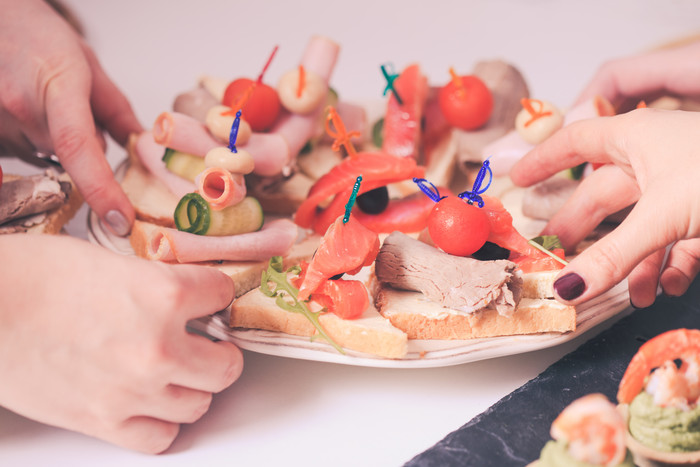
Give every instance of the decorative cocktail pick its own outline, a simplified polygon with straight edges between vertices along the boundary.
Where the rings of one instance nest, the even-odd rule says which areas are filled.
[[[235,118],[231,130],[229,138],[229,143],[228,147],[232,153],[237,153],[236,143],[240,122],[241,114],[241,110],[237,110]]]
[[[345,207],[345,213],[343,219],[344,224],[348,222],[350,217],[351,210],[355,203],[357,194],[359,190],[362,179],[361,175],[356,178],[351,195]]]
[[[399,74],[394,73],[393,65],[389,64],[390,70],[387,70],[387,68],[384,64],[380,66],[382,73],[387,81],[387,84],[383,93],[384,97],[390,90],[392,92],[399,105],[403,105],[403,102],[399,94],[394,85],[394,81],[398,78]]]
[[[413,177],[413,182],[417,184],[420,190],[425,194],[433,201],[437,203],[446,196],[440,196],[438,188],[431,182],[426,179]]]
[[[359,131],[354,131],[348,132],[341,118],[334,107],[330,106],[327,109],[327,117],[325,121],[325,129],[327,134],[334,139],[332,146],[333,151],[338,151],[341,146],[344,147],[349,156],[355,155],[356,151],[350,139],[354,137],[360,137],[361,135]],[[330,123],[332,123],[335,129],[331,128]]]
[[[484,208],[484,202],[481,196],[489,188],[493,178],[492,170],[491,170],[489,161],[487,158],[483,163],[477,175],[471,191],[467,191],[463,192],[458,195],[459,198],[466,199],[469,204],[477,203],[480,208]],[[489,175],[489,180],[487,185],[482,190],[481,186],[487,172]]]

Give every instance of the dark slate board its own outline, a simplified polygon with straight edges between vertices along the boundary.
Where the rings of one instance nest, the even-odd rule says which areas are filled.
[[[644,341],[667,330],[682,328],[700,328],[700,276],[684,296],[679,298],[659,297],[652,307],[635,311],[553,364],[538,376],[510,394],[426,451],[404,464],[409,467],[490,466],[506,467],[511,466],[522,467],[539,457],[540,450],[550,438],[549,432],[552,421],[572,401],[586,394],[597,392],[607,395],[611,401],[615,401],[619,382],[630,360]]]

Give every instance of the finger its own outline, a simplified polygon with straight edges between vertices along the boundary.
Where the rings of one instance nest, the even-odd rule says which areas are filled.
[[[222,341],[214,342],[202,336],[191,334],[184,340],[183,352],[180,356],[180,360],[171,378],[172,384],[184,387],[212,393],[217,393],[233,384],[241,375],[243,368],[243,357],[240,349],[230,342]]]
[[[700,271],[700,239],[694,239],[682,240],[673,245],[670,249],[666,264],[662,273],[660,282],[663,291],[666,295],[677,296],[684,294]]]
[[[670,206],[659,206],[661,198],[651,189],[647,196],[641,197],[626,219],[613,231],[589,247],[571,261],[562,271],[554,284],[554,288],[559,298],[572,304],[577,304],[602,294],[627,277],[634,267],[656,251],[675,241],[673,232],[666,226],[674,224],[676,217]]]
[[[606,163],[612,161],[608,154],[613,148],[610,142],[615,140],[615,135],[618,130],[620,120],[623,116],[616,117],[599,117],[575,122],[559,130],[520,159],[513,167],[510,173],[511,180],[518,186],[529,186],[535,183],[546,179],[562,170],[579,165],[584,162],[591,162]]]
[[[92,86],[91,99],[94,116],[101,126],[122,146],[126,145],[130,134],[143,132],[143,128],[136,117],[128,100],[107,75],[102,68],[94,53],[87,45],[83,44],[83,48],[92,72]]]
[[[101,430],[96,433],[86,433],[94,436],[125,448],[151,454],[157,454],[161,453],[170,447],[179,432],[180,426],[179,424],[142,416],[139,416],[130,418],[117,426],[108,428]]]
[[[660,273],[665,254],[665,249],[660,249],[640,262],[630,273],[628,277],[628,286],[631,304],[637,308],[644,308],[652,305],[656,298]]]
[[[567,251],[572,249],[588,236],[606,217],[634,203],[639,197],[640,193],[636,182],[614,165],[604,165],[582,180],[580,184],[563,206],[550,220],[541,234],[546,235],[556,234]]]
[[[211,404],[212,398],[212,393],[183,387],[174,385],[168,385],[163,389],[162,393],[155,394],[153,398],[143,398],[140,406],[134,405],[131,409],[141,415],[172,423],[193,423],[202,417],[208,410]]]
[[[128,233],[135,217],[133,207],[120,186],[114,178],[112,170],[105,158],[96,131],[89,103],[89,83],[82,73],[77,73],[58,75],[48,84],[46,92],[46,111],[55,152],[64,167],[71,176],[86,201],[101,219],[118,235],[124,235]]]
[[[235,297],[235,287],[231,277],[213,267],[187,264],[173,266],[157,263],[161,266],[165,266],[174,276],[173,280],[177,282],[174,291],[177,295],[171,299],[178,309],[185,321],[208,315],[227,308]]]

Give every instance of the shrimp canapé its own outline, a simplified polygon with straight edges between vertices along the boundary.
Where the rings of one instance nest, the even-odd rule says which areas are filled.
[[[603,394],[596,393],[584,396],[576,400],[566,407],[554,421],[551,428],[551,436],[556,440],[566,443],[569,455],[578,461],[598,465],[610,467],[622,464],[628,454],[625,442],[625,424],[624,419],[614,406]]]
[[[653,396],[655,405],[662,407],[675,407],[682,410],[688,410],[695,407],[700,396],[700,330],[692,329],[676,329],[659,335],[643,344],[631,361],[620,383],[618,397],[619,403],[628,404],[644,389]],[[676,365],[676,359],[681,361],[680,367]]]

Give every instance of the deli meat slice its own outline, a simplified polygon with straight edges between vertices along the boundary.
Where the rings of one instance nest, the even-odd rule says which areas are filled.
[[[427,298],[445,307],[469,313],[486,308],[495,308],[499,314],[507,316],[513,313],[521,298],[522,276],[515,263],[506,260],[488,261],[480,261],[470,258],[450,255],[400,232],[394,232],[385,239],[375,262],[375,275],[379,281],[394,288],[421,292]]]
[[[164,227],[157,228],[147,233],[148,237],[143,240],[146,244],[146,254],[149,259],[170,262],[186,263],[208,261],[262,261],[278,255],[286,255],[297,239],[299,232],[297,226],[289,219],[279,219],[266,222],[260,231],[228,236],[208,236],[198,235]]]
[[[70,183],[58,181],[58,175],[49,169],[45,175],[39,174],[5,181],[0,190],[0,225],[16,219],[50,210],[63,204],[71,190]]]
[[[134,145],[134,150],[138,158],[145,168],[155,177],[165,184],[168,188],[178,199],[190,192],[194,192],[196,188],[193,182],[179,176],[169,170],[162,161],[162,158],[166,148],[157,143],[154,138],[153,133],[149,131],[145,131],[136,138]]]

